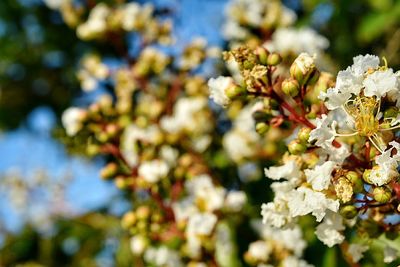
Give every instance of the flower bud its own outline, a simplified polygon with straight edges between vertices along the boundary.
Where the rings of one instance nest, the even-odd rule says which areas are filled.
[[[300,86],[298,81],[292,78],[288,78],[290,79],[285,79],[282,83],[282,92],[289,96],[294,97],[298,95],[300,90]]]
[[[373,190],[373,197],[377,202],[382,203],[386,203],[389,201],[390,201],[392,193],[387,187],[375,187]]]
[[[344,218],[349,219],[353,219],[358,213],[357,208],[352,205],[346,205],[342,207],[341,207],[339,212]]]
[[[122,218],[121,221],[121,226],[125,229],[127,229],[134,225],[136,222],[137,217],[136,216],[134,212],[130,211],[126,213],[125,213]]]
[[[300,142],[305,143],[307,143],[309,139],[311,130],[310,128],[305,127],[300,129],[297,136]]]
[[[301,53],[295,60],[291,66],[290,69],[290,74],[292,78],[297,80],[298,81],[300,85],[305,85],[310,81],[315,83],[317,79],[313,76],[318,75],[320,74],[316,74],[317,70],[314,61],[314,57],[311,57],[309,54],[305,53]]]
[[[256,130],[258,134],[263,135],[269,130],[269,125],[267,123],[263,122],[260,122],[256,124]]]
[[[118,168],[117,164],[112,162],[108,164],[101,170],[100,175],[102,179],[109,179],[113,177],[117,174]]]
[[[350,171],[344,176],[352,183],[353,187],[353,191],[357,193],[359,193],[363,191],[364,187],[363,187],[364,185],[362,180],[360,176],[357,172],[353,171]]]
[[[237,99],[237,98],[245,95],[246,93],[246,88],[233,84],[227,88],[225,92],[228,98],[232,100]]]
[[[138,219],[140,220],[147,219],[150,215],[150,208],[147,206],[141,206],[137,208],[136,213]]]
[[[307,147],[304,143],[303,145],[299,140],[294,140],[289,143],[288,148],[289,152],[294,155],[298,155],[304,153],[306,151]]]
[[[384,111],[384,118],[388,119],[391,118],[396,118],[398,113],[398,109],[395,107],[390,107]]]
[[[255,52],[254,52],[257,57],[258,61],[263,65],[268,65],[268,58],[269,54],[270,54],[268,50],[262,46],[260,46],[256,48]]]
[[[363,180],[367,183],[372,184],[372,183],[370,179],[371,172],[372,170],[370,169],[366,169],[363,174],[362,176]]]
[[[269,53],[267,60],[267,64],[271,66],[275,66],[281,63],[282,59],[282,57],[277,53],[271,53],[270,55]]]

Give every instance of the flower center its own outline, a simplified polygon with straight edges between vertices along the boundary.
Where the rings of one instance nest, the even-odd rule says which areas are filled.
[[[375,135],[379,130],[379,122],[376,116],[379,109],[379,102],[373,97],[358,96],[355,100],[351,100],[347,103],[346,108],[348,112],[354,119],[357,132],[361,135],[369,137]]]

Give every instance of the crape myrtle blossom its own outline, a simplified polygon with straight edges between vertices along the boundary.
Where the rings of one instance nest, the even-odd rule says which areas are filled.
[[[289,69],[282,68],[278,75],[274,76],[274,70],[279,69],[279,61],[268,61],[270,52],[259,47],[252,49],[244,46],[231,51],[230,55],[236,60],[243,82],[246,86],[246,97],[232,100],[228,107],[236,108],[236,102],[241,101],[246,103],[246,98],[268,104],[268,109],[254,109],[253,116],[255,127],[261,136],[265,136],[271,130],[281,126],[289,129],[290,134],[280,136],[285,142],[288,151],[277,161],[278,165],[265,168],[265,176],[273,181],[271,187],[274,193],[273,201],[263,204],[261,208],[262,221],[267,226],[276,229],[293,229],[303,216],[313,216],[318,223],[315,231],[317,238],[329,247],[340,245],[347,262],[351,265],[361,260],[363,252],[368,249],[366,238],[374,239],[383,233],[389,237],[393,231],[398,231],[398,225],[389,223],[386,216],[398,214],[400,186],[398,182],[399,173],[398,169],[400,145],[396,132],[400,126],[398,102],[396,98],[399,94],[398,74],[385,65],[381,67],[379,57],[369,55],[354,57],[354,64],[338,74],[335,85],[332,76],[320,73],[316,67],[317,57],[302,53],[295,59]],[[350,236],[355,236],[357,242],[349,245]],[[263,70],[265,77],[260,76],[254,69]],[[257,259],[257,249],[252,249],[253,258]],[[257,243],[253,246],[261,250],[262,246]]]

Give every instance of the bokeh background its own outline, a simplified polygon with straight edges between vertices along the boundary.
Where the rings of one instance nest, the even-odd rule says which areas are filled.
[[[130,207],[124,195],[111,184],[101,180],[98,174],[104,159],[98,158],[89,160],[78,155],[59,142],[63,135],[60,120],[61,112],[72,104],[82,105],[91,101],[101,90],[88,94],[82,94],[75,73],[79,60],[85,52],[94,49],[103,53],[114,53],[106,46],[79,41],[74,31],[67,27],[58,13],[50,9],[40,0],[1,0],[0,8],[0,266],[14,266],[18,263],[34,261],[49,266],[129,266],[133,263],[129,253],[128,236],[120,229],[118,217]],[[310,25],[330,40],[328,52],[335,60],[339,70],[350,64],[353,55],[372,53],[385,57],[394,69],[398,69],[400,62],[400,32],[399,27],[400,1],[392,0],[325,0],[288,0],[283,2],[299,15],[299,25]],[[225,46],[221,31],[227,0],[182,0],[138,1],[149,2],[159,7],[167,9],[173,21],[177,49],[194,37],[199,36],[205,37],[211,45]],[[326,266],[336,266],[335,260],[330,260]]]

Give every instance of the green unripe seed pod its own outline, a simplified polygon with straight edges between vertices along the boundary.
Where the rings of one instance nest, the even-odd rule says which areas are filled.
[[[357,216],[358,213],[357,208],[352,205],[347,205],[340,208],[340,213],[344,218],[348,219],[352,219]]]
[[[386,187],[375,187],[373,190],[373,196],[376,201],[383,204],[389,202],[391,198],[392,194],[391,190],[390,190]]]
[[[305,152],[307,148],[307,146],[299,141],[300,140],[294,140],[289,143],[288,148],[289,152],[294,155],[299,155]]]
[[[297,96],[299,94],[300,90],[300,86],[298,81],[292,78],[288,78],[290,79],[285,79],[282,83],[282,92],[287,95],[293,97]]]
[[[267,60],[267,64],[271,66],[275,66],[281,63],[282,59],[282,57],[277,53],[271,53],[270,55],[269,53]]]
[[[363,191],[364,187],[364,185],[363,181],[358,173],[354,171],[349,171],[345,176],[353,185],[353,189],[355,193],[359,193]]]
[[[310,139],[310,134],[311,130],[310,128],[304,127],[299,130],[298,135],[297,135],[300,142],[304,143],[308,143],[309,137]]]

